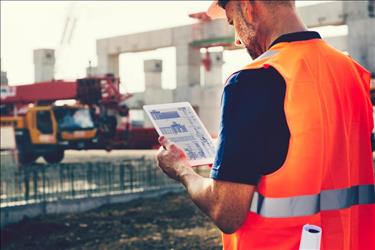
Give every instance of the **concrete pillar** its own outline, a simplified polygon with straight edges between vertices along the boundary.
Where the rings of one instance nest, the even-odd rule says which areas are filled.
[[[34,78],[35,82],[39,82],[48,81],[54,79],[55,61],[55,53],[53,49],[36,49],[38,50],[34,50]]]
[[[162,79],[161,75],[162,71],[162,60],[145,60],[144,63],[145,83],[145,87],[146,91],[150,88],[156,88],[161,89],[162,87]]]
[[[199,116],[201,117],[202,121],[212,136],[217,136],[219,128],[220,118],[220,112],[221,98],[223,89],[223,85],[217,85],[207,88],[203,88],[201,96],[201,103],[199,107]]]
[[[8,85],[8,83],[7,72],[1,71],[1,77],[0,84],[3,85]]]
[[[89,77],[93,77],[98,76],[98,69],[99,68],[90,66],[86,68],[86,76]]]
[[[185,43],[186,44],[181,44],[176,46],[176,74],[177,72],[176,78],[177,82],[176,84],[175,101],[185,101],[190,99],[191,95],[191,87],[195,85],[200,85],[200,73],[201,57],[199,49],[194,49]]]
[[[193,86],[190,88],[191,96],[188,100],[193,106],[197,106],[199,109],[199,115],[203,123],[211,135],[217,136],[219,127],[220,119],[220,111],[221,97],[223,89],[222,73],[223,57],[223,52],[213,52],[209,54],[211,61],[211,67],[209,71],[206,71],[204,76],[205,84],[203,87],[198,85]]]
[[[102,54],[98,54],[98,66],[97,73],[103,75],[110,73],[115,75],[115,77],[119,77],[119,56],[120,55],[116,54],[113,55],[104,53]]]
[[[162,68],[163,70],[162,64],[162,60],[144,60],[145,83],[145,91],[143,96],[145,104],[155,104],[168,103],[173,102],[173,90],[162,89],[161,80]],[[146,115],[144,127],[153,127],[151,122]]]
[[[89,60],[89,65],[90,66],[86,67],[86,76],[89,77],[93,77],[98,76],[98,67],[94,66],[92,66],[92,62],[90,61]]]
[[[223,52],[212,52],[209,54],[211,61],[211,65],[210,70],[204,72],[204,81],[205,83],[203,87],[199,85],[195,85],[190,88],[191,93],[191,97],[186,100],[190,101],[193,106],[197,106],[199,109],[199,115],[202,121],[211,135],[216,136],[218,133],[220,118],[220,102],[223,88],[222,71],[222,65],[224,64],[223,57]],[[201,56],[205,58],[205,54]]]
[[[204,78],[205,82],[204,81],[204,86],[207,87],[218,85],[222,85],[223,84],[222,75],[222,67],[224,63],[223,58],[223,52],[210,52],[209,55],[211,62],[210,70],[205,72]],[[203,54],[203,58],[207,55]]]
[[[349,47],[348,51],[350,55],[362,65],[375,74],[375,17],[373,11],[375,4],[371,1],[344,1],[344,8],[346,15],[346,22],[348,26],[348,43]],[[371,8],[371,4],[373,5]]]

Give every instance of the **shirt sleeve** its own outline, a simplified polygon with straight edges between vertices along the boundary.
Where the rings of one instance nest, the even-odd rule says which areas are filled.
[[[221,118],[216,157],[210,175],[213,179],[253,185],[257,185],[259,180],[262,175],[270,172],[269,168],[278,169],[282,164],[285,159],[289,140],[289,131],[286,124],[285,115],[283,108],[283,102],[285,94],[285,82],[275,70],[269,71],[261,68],[261,71],[252,70],[238,72],[229,78],[223,92],[221,103]],[[269,139],[274,135],[279,135],[275,138]],[[278,148],[273,147],[274,143]]]

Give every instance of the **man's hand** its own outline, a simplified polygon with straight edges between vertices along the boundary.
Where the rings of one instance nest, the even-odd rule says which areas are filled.
[[[183,150],[175,144],[171,142],[162,135],[159,139],[161,146],[157,155],[158,163],[159,167],[170,177],[182,183],[186,188],[192,200],[203,212],[207,214],[218,227],[225,233],[232,233],[241,226],[247,215],[251,202],[255,187],[251,185],[214,180],[210,178],[205,178],[194,172],[189,163],[187,156]]]
[[[190,166],[186,153],[179,147],[175,144],[170,142],[165,136],[159,137],[159,142],[161,146],[157,155],[158,165],[162,170],[165,173],[171,178],[181,182],[180,178],[186,168],[190,168]]]

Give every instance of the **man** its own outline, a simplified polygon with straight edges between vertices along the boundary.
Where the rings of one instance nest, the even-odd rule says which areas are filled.
[[[189,165],[185,152],[164,137],[158,138],[162,147],[157,155],[160,168],[169,176],[181,182],[186,188],[192,200],[223,232],[223,249],[295,249],[299,247],[302,225],[313,224],[322,227],[322,249],[375,249],[375,198],[370,136],[373,124],[371,105],[368,96],[370,75],[365,69],[348,57],[326,44],[316,32],[308,32],[296,13],[294,1],[216,1],[210,9],[210,13],[219,12],[220,5],[230,25],[234,26],[236,33],[236,43],[244,45],[254,61],[243,69],[235,73],[227,80],[222,99],[222,116],[217,155],[211,171],[211,178],[204,178],[196,174]]]

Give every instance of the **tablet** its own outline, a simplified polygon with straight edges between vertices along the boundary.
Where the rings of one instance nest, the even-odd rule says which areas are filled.
[[[185,151],[189,159],[189,163],[193,166],[205,165],[212,164],[215,156],[216,148],[210,135],[189,102],[180,102],[178,103],[173,103],[153,105],[145,105],[143,108],[147,114],[158,133],[166,137],[171,141],[175,143]]]

